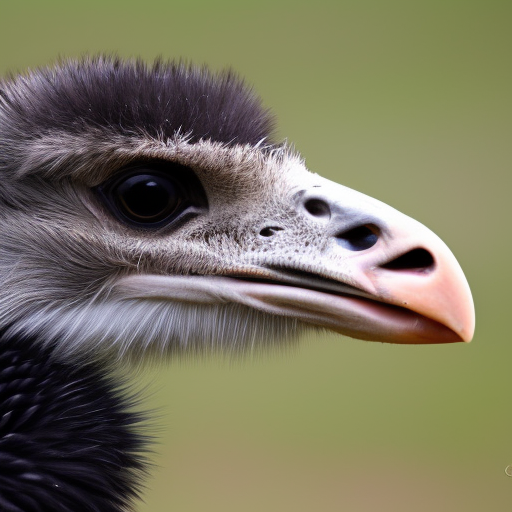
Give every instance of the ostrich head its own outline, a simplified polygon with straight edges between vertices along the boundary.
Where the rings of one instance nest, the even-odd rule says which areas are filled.
[[[0,83],[0,344],[0,467],[0,504],[12,511],[125,512],[138,491],[144,467],[145,437],[137,430],[140,416],[130,410],[132,402],[116,385],[109,362],[147,354],[195,353],[221,349],[236,353],[295,339],[307,328],[325,328],[357,338],[398,343],[425,343],[470,341],[474,327],[474,311],[469,287],[457,262],[443,242],[422,225],[378,201],[310,173],[294,150],[271,139],[272,118],[249,89],[231,73],[217,74],[184,65],[157,63],[152,67],[107,57],[65,63]]]
[[[470,341],[475,324],[471,294],[459,265],[444,243],[424,226],[380,202],[309,172],[300,157],[290,147],[272,142],[272,118],[245,84],[231,73],[217,74],[185,65],[157,63],[153,66],[107,58],[69,62],[4,82],[0,89],[0,325],[7,333],[33,336],[63,357],[107,353],[119,357],[146,351],[168,353],[221,348],[238,351],[296,338],[305,328],[327,328],[355,338],[400,343],[425,343]]]

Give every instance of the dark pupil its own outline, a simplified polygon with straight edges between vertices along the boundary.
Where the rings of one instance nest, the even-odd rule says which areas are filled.
[[[123,213],[134,220],[141,222],[155,222],[163,219],[169,215],[175,210],[179,203],[176,190],[172,183],[164,177],[144,175],[140,175],[131,177],[118,186],[117,193]]]

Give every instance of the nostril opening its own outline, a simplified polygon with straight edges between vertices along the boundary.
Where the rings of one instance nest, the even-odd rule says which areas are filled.
[[[338,244],[347,249],[353,251],[360,251],[368,249],[375,245],[379,239],[378,228],[372,225],[373,229],[369,226],[358,226],[358,227],[351,229],[336,236]]]
[[[264,237],[270,237],[274,235],[277,231],[279,231],[283,230],[283,228],[274,226],[269,226],[262,229],[259,234]]]
[[[424,249],[419,248],[410,251],[387,263],[380,267],[391,270],[409,270],[424,271],[431,270],[434,266],[434,259],[430,252]]]
[[[304,206],[309,214],[315,217],[321,218],[325,218],[329,219],[331,215],[331,211],[329,205],[325,201],[318,199],[310,199],[305,202]]]

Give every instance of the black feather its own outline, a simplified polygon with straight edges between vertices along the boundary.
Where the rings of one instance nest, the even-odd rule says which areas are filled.
[[[94,364],[68,364],[55,360],[50,351],[34,344],[30,340],[0,338],[0,510],[7,512],[125,512],[140,490],[140,481],[146,466],[143,454],[148,440],[138,432],[142,414],[133,412],[133,401],[111,378],[105,375],[105,368]]]
[[[179,62],[156,61],[151,67],[140,61],[126,61],[115,58],[99,57],[66,62],[52,68],[45,68],[0,84],[0,98],[9,114],[10,123],[21,133],[37,137],[41,134],[50,132],[81,133],[91,127],[108,128],[111,132],[126,135],[145,133],[155,137],[171,138],[177,133],[190,136],[190,142],[207,139],[228,144],[256,144],[263,140],[270,142],[274,120],[269,112],[261,106],[261,100],[231,70],[215,74],[205,68],[199,68]]]

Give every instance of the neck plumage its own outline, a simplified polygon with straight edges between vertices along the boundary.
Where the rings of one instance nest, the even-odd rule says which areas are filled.
[[[140,488],[140,482],[146,467],[144,453],[148,439],[138,432],[142,415],[133,411],[134,400],[108,376],[105,368],[100,365],[82,362],[71,364],[57,360],[50,349],[43,348],[33,340],[7,336],[0,332],[0,509],[12,512],[120,512],[129,509]]]

